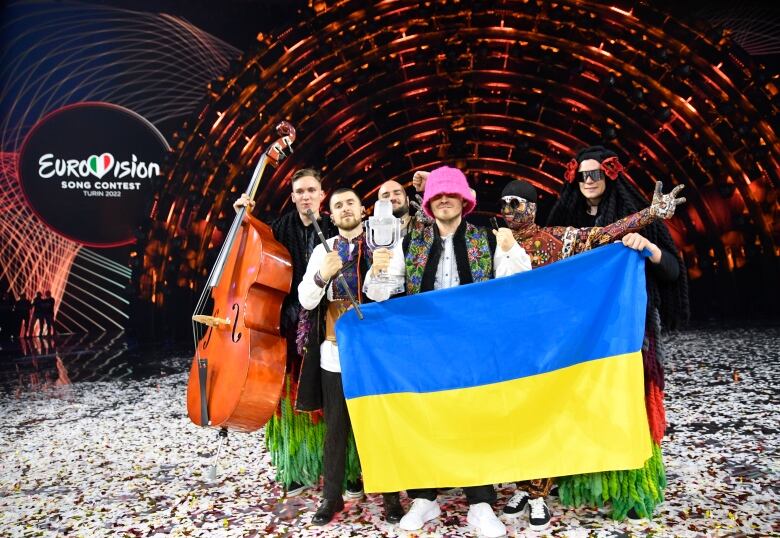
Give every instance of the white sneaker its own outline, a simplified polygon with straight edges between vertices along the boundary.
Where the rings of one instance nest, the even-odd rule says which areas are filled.
[[[402,518],[399,523],[400,528],[407,531],[413,531],[421,529],[426,522],[436,518],[440,515],[441,511],[437,502],[421,498],[415,498],[409,510]]]
[[[489,504],[484,502],[475,504],[470,506],[467,517],[467,522],[475,528],[479,534],[488,538],[496,538],[506,536],[506,527],[497,517]]]

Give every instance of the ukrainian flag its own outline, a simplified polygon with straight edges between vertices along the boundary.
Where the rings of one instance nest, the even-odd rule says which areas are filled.
[[[602,471],[639,468],[652,455],[645,405],[641,348],[643,340],[646,303],[644,258],[637,252],[615,243],[539,269],[505,278],[365,305],[363,321],[350,311],[336,325],[345,394],[363,470],[366,491],[375,492],[434,487],[470,486]]]

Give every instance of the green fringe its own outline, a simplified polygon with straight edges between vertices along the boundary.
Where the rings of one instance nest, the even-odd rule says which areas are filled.
[[[585,506],[601,507],[610,501],[612,505],[611,517],[616,520],[623,520],[632,507],[639,515],[651,519],[656,506],[664,501],[664,492],[667,483],[660,445],[653,443],[651,456],[641,469],[602,472],[561,477],[557,479],[561,503],[568,506]]]
[[[321,419],[315,424],[311,421],[311,414],[295,412],[289,396],[285,396],[280,401],[280,417],[278,412],[267,423],[265,433],[266,446],[270,454],[272,463],[276,469],[276,481],[288,488],[291,483],[296,482],[311,486],[318,484],[322,474],[325,421]],[[350,431],[347,448],[346,467],[344,487],[348,481],[355,481],[361,474],[360,463],[353,435]],[[287,393],[289,394],[289,380]]]

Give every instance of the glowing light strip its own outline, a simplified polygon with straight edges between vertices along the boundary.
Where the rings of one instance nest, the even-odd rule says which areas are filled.
[[[25,132],[40,116],[71,102],[89,100],[107,101],[126,106],[156,123],[188,114],[202,98],[202,88],[226,68],[230,59],[240,54],[238,50],[182,20],[172,16],[103,7],[42,4],[33,8],[24,6],[28,13],[6,20],[3,29],[7,39],[4,56],[0,60],[0,75],[6,82],[0,98],[8,112],[0,126],[2,148],[17,149]],[[13,8],[24,4],[18,2],[5,9],[13,16],[17,12]],[[15,31],[16,26],[34,29],[24,34]],[[116,79],[116,72],[123,72],[122,82]],[[110,54],[112,61],[107,67],[105,58]],[[37,37],[30,47],[31,36]]]
[[[99,310],[89,303],[86,302],[80,298],[66,291],[63,295],[73,300],[78,302],[97,313],[121,329],[124,328],[118,324],[112,319]],[[87,318],[96,325],[102,330],[105,331],[106,329],[96,321],[92,318]],[[83,312],[79,312],[86,317],[88,317]]]
[[[129,304],[129,301],[102,287],[95,284],[91,281],[79,275],[72,271],[71,270],[70,277],[74,277],[87,283],[99,289],[109,295],[126,304]],[[121,313],[126,317],[128,317],[126,313]]]
[[[75,260],[72,266],[73,267],[102,279],[118,287],[123,289],[126,285],[126,283],[123,283],[112,280],[100,274],[90,270],[77,263],[76,264]]]
[[[120,310],[103,299],[89,292],[85,289],[71,282],[70,281],[69,286],[79,291],[83,292],[85,296],[89,297],[111,309],[124,318],[128,318],[128,314]],[[100,311],[99,312],[93,303],[90,303],[91,308],[92,308],[108,319],[112,319],[104,312]],[[111,321],[115,323],[113,319]]]
[[[96,253],[86,248],[82,248],[80,251],[80,256],[84,258],[85,260],[102,266],[125,277],[129,277],[131,273],[130,269],[125,266],[121,265],[110,259]]]
[[[59,311],[58,312],[58,316],[64,317],[68,319],[78,326],[84,332],[89,332],[89,330],[67,314],[66,309],[61,307]]]

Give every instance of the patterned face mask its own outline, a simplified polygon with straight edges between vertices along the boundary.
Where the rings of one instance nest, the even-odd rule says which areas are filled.
[[[506,196],[501,198],[501,212],[508,224],[509,228],[515,230],[534,223],[536,214],[536,204],[516,196]]]

